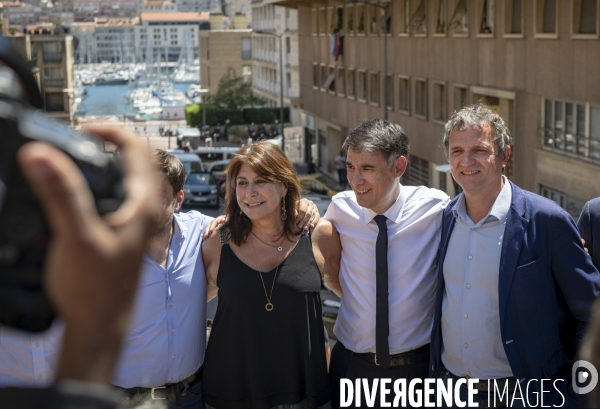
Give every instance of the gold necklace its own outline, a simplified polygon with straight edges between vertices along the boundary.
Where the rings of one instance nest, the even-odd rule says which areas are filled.
[[[264,241],[261,239],[251,230],[250,233],[257,239],[264,244],[274,248],[278,248],[276,249],[281,252],[283,250],[282,246],[283,242],[285,239],[285,234],[283,235],[282,240],[279,245],[273,245]]]
[[[265,308],[268,312],[272,311],[274,307],[271,301],[273,293],[274,286],[279,268],[280,265],[283,261],[277,265],[276,271],[274,277],[271,288],[270,295],[267,295],[267,292],[263,277],[262,276],[263,273],[260,271],[260,267],[257,260],[255,247],[252,241],[252,246],[254,251],[253,255],[254,255],[255,262],[257,266],[257,271],[258,271],[267,301]],[[283,239],[282,242],[283,244]]]

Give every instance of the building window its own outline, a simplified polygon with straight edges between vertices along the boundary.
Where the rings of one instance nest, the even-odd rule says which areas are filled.
[[[344,14],[344,7],[341,7],[341,6],[334,9],[335,13],[334,18],[334,23],[333,28],[334,26],[334,32],[337,32],[343,30]]]
[[[572,216],[574,220],[578,220],[581,214],[584,205],[584,201],[573,197],[571,197],[564,193],[542,185],[540,188],[540,195],[545,197],[555,202],[564,209]]]
[[[524,24],[524,0],[505,0],[504,25],[504,33],[506,37],[515,36],[522,37],[524,30],[523,26]]]
[[[436,0],[434,5],[435,29],[434,34],[439,35],[445,35],[446,31],[446,0]]]
[[[600,160],[600,106],[572,102],[566,101],[546,99],[544,102],[544,126],[542,130],[544,146],[582,156]],[[589,123],[589,134],[586,133],[586,127]]]
[[[489,35],[494,33],[495,17],[494,9],[495,5],[495,0],[478,0],[477,4],[478,6],[479,25],[478,34],[481,36]]]
[[[408,158],[408,162],[406,170],[402,177],[402,184],[410,186],[424,186],[429,187],[429,164],[427,160],[412,155]]]
[[[326,22],[327,16],[327,9],[325,8],[321,8],[319,9],[318,10],[318,31],[320,35],[325,35],[327,30],[327,26]]]
[[[242,68],[242,75],[243,83],[252,83],[252,66],[250,65],[243,65]]]
[[[573,36],[582,36],[584,37],[591,36],[595,38],[598,34],[598,18],[599,0],[572,0],[572,32]]]
[[[467,0],[455,0],[455,6],[448,26],[452,33],[456,36],[464,36],[468,35],[468,19]]]
[[[335,66],[329,66],[328,69],[328,76],[325,86],[324,84],[324,88],[328,89],[329,92],[335,94],[336,92],[336,70]]]
[[[322,91],[326,91],[327,89],[326,83],[328,78],[329,78],[327,65],[321,64],[320,67],[320,87]]]
[[[338,95],[343,96],[341,97],[345,96],[345,69],[342,67],[338,67],[337,70],[337,89]]]
[[[313,88],[317,88],[318,89],[320,85],[320,69],[318,63],[313,63]]]
[[[410,5],[409,0],[398,0],[397,2],[399,29],[399,36],[409,36],[410,18]]]
[[[369,72],[369,88],[370,92],[369,97],[369,102],[373,105],[380,106],[380,90],[381,86],[380,81],[380,77],[378,72]]]
[[[457,86],[459,85],[455,86],[454,85],[453,98],[453,109],[456,113],[457,112],[468,104],[467,97],[467,88],[463,86]]]
[[[410,83],[408,77],[400,76],[399,79],[399,110],[406,114],[410,114]]]
[[[64,101],[64,97],[63,93],[46,93],[46,111],[51,112],[64,112],[65,110]]]
[[[369,35],[379,35],[380,31],[381,19],[381,10],[377,7],[373,5],[368,5],[367,8],[368,13],[369,29]]]
[[[394,32],[393,29],[393,21],[394,21],[393,17],[394,13],[393,8],[393,3],[391,1],[386,1],[382,3],[382,7],[383,6],[387,7],[387,19],[385,22],[385,29],[384,31],[383,22],[383,14],[382,15],[381,13],[382,19],[382,32],[385,31],[385,34],[390,35]]]
[[[63,47],[62,43],[58,42],[46,42],[42,44],[42,57],[45,62],[58,62],[62,61],[62,53]]]
[[[427,118],[427,84],[426,80],[421,80],[417,79],[415,82],[415,113],[418,117]]]
[[[555,38],[558,33],[558,20],[557,22],[558,12],[559,0],[535,0],[535,35],[542,38],[546,37]]]
[[[386,94],[387,92],[387,106],[388,110],[393,110],[394,104],[394,99],[395,95],[394,90],[394,80],[393,76],[388,74],[385,89]]]
[[[447,103],[446,86],[444,83],[433,83],[433,107],[434,111],[433,114],[433,119],[437,121],[445,122],[447,118],[447,111],[446,107]]]
[[[415,35],[427,35],[426,6],[426,0],[418,0],[413,2],[415,8],[412,11],[410,22],[410,26],[413,28]]]
[[[359,35],[364,35],[365,33],[366,18],[365,13],[365,6],[362,4],[357,4],[356,7],[356,16],[357,20],[356,33]]]
[[[249,37],[242,37],[241,41],[242,59],[243,60],[248,60],[252,58],[251,47],[251,38]]]
[[[314,9],[314,7],[311,11],[312,21],[312,35],[317,35],[319,34],[318,21],[318,9]]]
[[[353,5],[349,5],[347,6],[346,15],[346,33],[352,36],[354,33],[355,28],[356,24],[355,9]]]
[[[367,84],[366,71],[362,70],[358,70],[357,85],[357,96],[358,100],[362,102],[366,102],[367,96]]]
[[[355,70],[353,69],[347,69],[347,82],[346,93],[347,97],[354,99],[355,97]]]

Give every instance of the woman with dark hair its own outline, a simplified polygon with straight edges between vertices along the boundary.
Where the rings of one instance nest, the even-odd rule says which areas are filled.
[[[226,214],[228,218],[218,234],[205,241],[201,247],[211,299],[218,292],[219,300],[205,359],[203,390],[207,408],[225,409],[272,408],[284,405],[288,408],[329,408],[331,398],[327,372],[325,332],[321,316],[320,288],[322,278],[331,286],[337,287],[341,248],[337,232],[330,222],[321,219],[312,234],[301,233],[293,222],[293,209],[300,196],[300,187],[292,164],[279,147],[267,142],[259,142],[242,148],[229,164],[227,170]]]

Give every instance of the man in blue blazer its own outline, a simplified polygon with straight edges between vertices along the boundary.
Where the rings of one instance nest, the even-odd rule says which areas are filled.
[[[600,269],[600,198],[596,198],[587,202],[584,206],[578,222],[578,228],[582,238],[585,240],[585,244],[596,268]]]
[[[464,190],[444,210],[441,241],[437,267],[438,281],[431,344],[431,376],[445,379],[478,378],[476,402],[480,402],[480,407],[553,405],[571,407],[578,405],[583,395],[574,394],[571,379],[571,370],[577,347],[589,320],[592,304],[600,292],[600,275],[583,249],[575,223],[565,211],[552,201],[521,189],[502,174],[511,153],[509,132],[503,120],[484,104],[475,104],[455,113],[445,126],[444,145],[454,179]],[[499,394],[494,395],[494,384],[501,391],[509,391],[501,399]],[[467,390],[464,386],[460,391],[465,401]]]

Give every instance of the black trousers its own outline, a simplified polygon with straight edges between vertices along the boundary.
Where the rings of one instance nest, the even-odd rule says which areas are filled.
[[[388,384],[388,388],[392,390],[392,394],[387,396],[387,402],[392,403],[393,399],[393,382],[397,379],[407,379],[407,386],[412,379],[419,379],[423,380],[428,377],[429,355],[429,351],[423,358],[423,362],[410,365],[404,365],[385,368],[376,365],[365,360],[343,346],[341,342],[337,342],[332,351],[329,372],[330,382],[332,393],[332,407],[336,409],[340,407],[340,379],[347,379],[355,385],[356,379],[366,379],[368,383],[372,387],[374,378],[386,378],[392,380],[392,384]],[[360,406],[356,406],[356,402],[354,399],[351,408],[368,408],[364,390],[361,390]],[[381,400],[378,386],[375,401],[375,405],[369,408],[379,408]],[[422,390],[422,383],[415,389]]]

